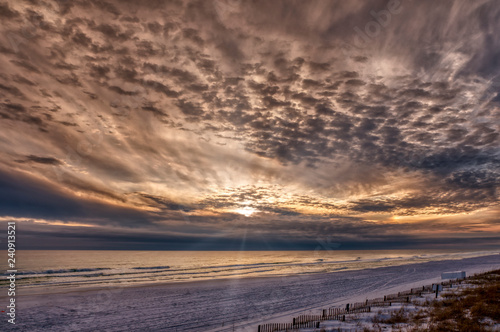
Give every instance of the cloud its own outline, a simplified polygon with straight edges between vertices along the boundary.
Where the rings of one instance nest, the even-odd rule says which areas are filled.
[[[41,199],[27,192],[11,197],[5,207],[14,216],[122,225],[123,231],[142,222],[148,225],[177,225],[188,215],[196,226],[182,228],[194,234],[222,231],[228,222],[243,216],[235,210],[249,208],[256,210],[249,218],[266,238],[289,228],[310,240],[326,230],[324,218],[335,225],[341,219],[345,234],[368,236],[372,220],[388,220],[392,216],[435,217],[492,211],[498,204],[499,173],[498,44],[494,36],[500,29],[500,10],[493,0],[470,3],[401,2],[384,23],[372,14],[389,9],[389,1],[298,1],[210,2],[187,0],[170,2],[94,1],[87,3],[31,3],[26,6],[11,0],[0,6],[0,15],[5,19],[0,40],[0,95],[0,150],[2,169],[18,176],[20,182],[1,180],[13,191],[32,182]],[[406,225],[380,226],[389,238],[405,230]],[[276,229],[265,219],[276,218]],[[29,208],[24,212],[14,207],[24,204]],[[414,236],[420,229],[408,227]],[[67,202],[66,209],[57,202]]]
[[[8,4],[3,3],[1,4],[0,5],[0,16],[10,19],[12,18],[16,18],[20,16],[19,12],[16,11],[11,9]]]
[[[4,216],[27,218],[39,218],[51,220],[80,221],[85,221],[91,224],[114,224],[118,221],[133,227],[135,222],[148,223],[151,217],[147,212],[101,201],[94,199],[90,196],[84,198],[61,189],[57,185],[26,174],[2,171],[0,175],[1,190],[0,195],[2,197],[1,208]],[[46,161],[51,158],[44,158],[42,163],[48,165]]]
[[[21,161],[24,162],[33,162],[42,164],[53,165],[59,165],[62,163],[58,159],[50,157],[43,157],[32,155],[30,155],[26,157],[26,161]]]

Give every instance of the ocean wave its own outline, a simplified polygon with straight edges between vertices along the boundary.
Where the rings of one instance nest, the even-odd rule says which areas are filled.
[[[19,271],[15,274],[19,275],[40,274],[57,274],[65,273],[86,272],[91,272],[96,271],[107,270],[111,268],[73,268],[71,269],[52,269],[40,271]],[[6,275],[8,274],[4,274],[2,275]]]
[[[261,262],[249,264],[239,264],[215,266],[206,266],[196,267],[196,269],[200,269],[201,268],[205,269],[216,268],[223,268],[242,267],[255,267],[273,265],[292,264],[294,264],[293,260],[292,262]]]

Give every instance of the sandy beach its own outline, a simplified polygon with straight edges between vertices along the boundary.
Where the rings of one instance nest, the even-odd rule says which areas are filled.
[[[361,301],[388,293],[438,281],[442,271],[465,270],[468,275],[500,268],[500,254],[459,260],[450,260],[364,270],[294,276],[232,279],[129,287],[119,287],[88,290],[68,290],[46,289],[35,294],[23,294],[22,288],[17,298],[18,315],[15,327],[9,326],[9,330],[18,331],[214,331],[256,331],[258,324],[269,322],[287,322],[293,315],[310,313],[317,314],[319,309],[355,301]],[[0,328],[4,329],[8,322],[1,320]]]

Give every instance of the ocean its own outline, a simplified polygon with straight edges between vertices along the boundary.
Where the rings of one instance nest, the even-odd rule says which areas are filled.
[[[341,250],[319,251],[69,251],[52,250],[48,251],[18,251],[16,256],[17,276],[18,284],[24,289],[31,289],[43,287],[71,288],[105,286],[123,286],[153,283],[169,283],[232,278],[297,275],[366,269],[442,260],[453,260],[497,254],[499,251],[464,251],[460,252],[448,250],[358,250],[347,251]],[[0,287],[6,287],[7,281],[3,280]]]

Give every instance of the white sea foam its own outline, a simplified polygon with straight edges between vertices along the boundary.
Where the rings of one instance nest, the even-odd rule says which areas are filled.
[[[18,275],[24,286],[30,288],[58,286],[62,285],[74,287],[108,284],[127,284],[169,282],[222,279],[226,278],[298,275],[367,269],[449,259],[458,259],[496,254],[492,251],[468,252],[397,250],[371,251],[337,251],[221,252],[192,252],[186,251],[176,252],[102,251],[73,251],[69,252],[43,251],[20,252]]]

